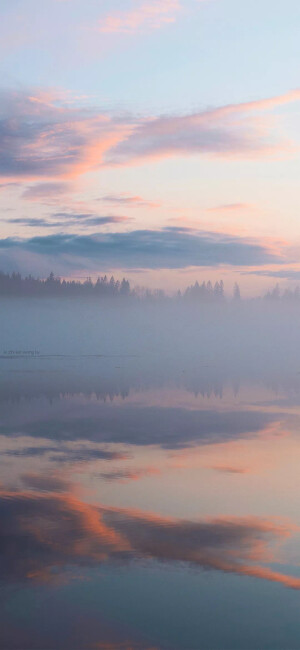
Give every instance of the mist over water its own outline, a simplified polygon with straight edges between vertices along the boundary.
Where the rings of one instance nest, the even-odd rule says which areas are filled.
[[[161,354],[175,359],[191,354],[222,361],[228,357],[232,362],[232,356],[251,356],[255,350],[263,351],[268,360],[276,363],[282,354],[282,361],[289,353],[294,358],[298,353],[300,303],[252,301],[210,303],[202,302],[170,302],[163,300],[154,302],[122,300],[55,299],[9,298],[1,297],[1,337],[2,353],[12,351],[37,351],[42,355],[114,355]]]
[[[300,308],[297,304],[254,302],[199,304],[129,302],[21,298],[1,300],[0,421],[1,477],[0,506],[1,519],[0,546],[1,614],[2,646],[8,649],[68,648],[211,649],[298,648],[298,605],[300,588],[299,545],[300,366],[299,337]]]

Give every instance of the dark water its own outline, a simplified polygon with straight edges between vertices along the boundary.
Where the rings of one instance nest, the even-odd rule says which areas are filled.
[[[259,359],[230,363],[215,359],[202,348],[201,354],[173,356],[151,350],[135,355],[129,347],[122,354],[82,355],[69,352],[68,356],[15,354],[6,331],[7,345],[0,361],[1,447],[0,538],[0,610],[1,648],[7,650],[98,649],[291,650],[300,648],[300,523],[299,506],[300,484],[300,378],[296,363],[278,363],[276,367]]]

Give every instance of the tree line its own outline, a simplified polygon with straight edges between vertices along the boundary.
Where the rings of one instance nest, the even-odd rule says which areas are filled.
[[[150,301],[174,300],[190,302],[220,302],[225,301],[225,295],[224,284],[222,280],[213,283],[209,280],[201,284],[197,281],[182,291],[178,291],[172,299],[161,289],[153,290],[136,287],[132,288],[128,279],[116,280],[112,275],[110,278],[106,275],[99,277],[94,282],[89,276],[85,281],[75,280],[67,280],[56,277],[52,271],[46,279],[35,278],[31,274],[24,277],[19,272],[7,273],[0,271],[0,296],[15,297],[111,297],[135,298]],[[298,285],[293,289],[288,288],[282,291],[277,283],[276,286],[265,294],[262,299],[268,301],[300,301],[300,289]],[[239,284],[235,283],[232,298],[235,303],[242,300]]]
[[[169,296],[162,290],[154,290],[139,288],[131,288],[129,281],[124,278],[120,281],[106,275],[99,277],[94,281],[89,277],[84,281],[59,279],[53,272],[45,279],[34,278],[31,274],[25,277],[16,272],[9,274],[0,271],[0,296],[39,297],[83,297],[87,296],[102,297],[134,297],[151,301],[170,300]],[[178,291],[174,298],[178,300],[183,300],[196,302],[201,301],[211,302],[225,300],[223,280],[214,284],[210,280],[201,284],[197,281],[183,292]],[[240,299],[240,293],[236,284],[234,296]]]
[[[132,292],[129,281],[124,278],[120,281],[115,281],[114,277],[108,279],[106,275],[99,277],[94,283],[89,277],[83,282],[72,280],[63,280],[55,276],[53,272],[45,279],[34,278],[31,274],[23,278],[20,273],[7,274],[0,271],[0,295],[5,296],[30,296],[43,297],[47,296],[52,297],[68,296],[72,297],[89,296],[113,297],[122,296],[126,297],[130,296]]]

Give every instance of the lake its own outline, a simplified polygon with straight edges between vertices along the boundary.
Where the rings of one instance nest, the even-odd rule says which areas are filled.
[[[145,330],[148,317],[134,315],[135,331],[144,331],[139,340],[132,329],[129,341],[117,345],[117,332],[113,333],[108,347],[93,320],[93,332],[85,331],[83,348],[78,349],[78,341],[68,321],[68,327],[57,326],[51,339],[49,323],[65,322],[65,311],[54,314],[51,305],[35,308],[44,322],[33,320],[33,328],[24,327],[35,307],[25,308],[22,317],[15,318],[16,305],[10,304],[3,316],[3,350],[0,362],[1,527],[0,536],[1,649],[10,650],[95,649],[174,650],[283,650],[300,648],[299,615],[300,584],[299,517],[300,465],[300,377],[294,338],[283,346],[285,354],[274,355],[274,340],[259,347],[238,341],[236,349],[223,342],[214,346],[197,341],[197,327],[191,330],[187,346],[174,345],[180,338],[173,319],[172,342],[161,347],[153,343],[168,330],[152,320],[153,339]],[[101,324],[108,331],[108,320]]]

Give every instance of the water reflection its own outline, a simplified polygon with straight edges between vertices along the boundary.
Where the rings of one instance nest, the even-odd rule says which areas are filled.
[[[125,562],[138,559],[191,564],[203,569],[211,569],[270,580],[295,589],[300,589],[300,577],[287,576],[264,565],[277,561],[269,546],[297,532],[296,526],[271,519],[224,517],[194,521],[175,519],[138,511],[90,506],[71,492],[61,492],[67,487],[61,479],[48,478],[26,475],[25,482],[33,489],[33,493],[23,491],[13,492],[2,491],[0,498],[1,528],[1,579],[16,582],[28,580],[49,582],[60,579],[61,573],[74,567],[99,565],[104,562]]]
[[[1,649],[92,648],[135,648],[140,650],[182,648],[248,648],[245,632],[236,645],[225,620],[219,616],[219,631],[208,630],[204,602],[200,612],[191,605],[206,594],[226,607],[228,589],[237,590],[247,609],[254,588],[256,598],[276,607],[283,603],[298,602],[300,585],[298,500],[300,451],[299,436],[300,394],[298,374],[287,370],[276,378],[262,366],[255,373],[242,366],[233,368],[199,365],[188,370],[173,362],[153,366],[153,360],[54,359],[2,359],[0,371],[1,420],[0,425],[1,477],[0,502],[0,594],[4,607],[0,620],[4,631]],[[52,627],[36,614],[45,602],[51,603]],[[154,607],[164,592],[167,599],[160,613]],[[176,589],[182,589],[187,598],[179,605]],[[295,629],[290,647],[300,647]],[[261,647],[269,647],[265,638],[261,624]],[[272,645],[276,636],[276,621],[269,639]],[[234,623],[234,606],[228,614]],[[244,624],[251,626],[250,613]]]

